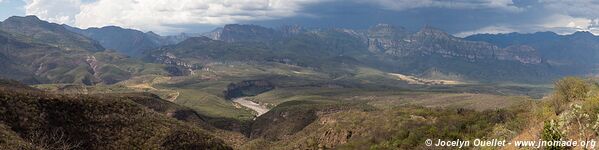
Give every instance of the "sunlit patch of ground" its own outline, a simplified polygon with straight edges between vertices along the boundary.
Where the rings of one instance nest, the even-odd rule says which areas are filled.
[[[393,76],[401,80],[408,82],[408,84],[430,85],[450,85],[465,84],[464,82],[453,80],[443,80],[429,79],[425,79],[412,76],[394,73],[389,73],[389,75]]]

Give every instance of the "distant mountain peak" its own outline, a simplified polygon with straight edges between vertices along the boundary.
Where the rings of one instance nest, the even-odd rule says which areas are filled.
[[[381,23],[380,23],[376,24],[377,25],[370,27],[373,28],[398,28],[397,26],[395,26],[391,24]],[[404,28],[402,27],[398,27],[400,28]]]
[[[284,25],[278,28],[278,29],[281,33],[282,31],[284,35],[289,36],[295,35],[305,31],[305,30],[302,26],[295,24],[297,25]]]
[[[109,25],[111,26],[105,26],[100,28],[109,29],[126,29],[119,26]]]
[[[258,26],[260,25],[250,24],[227,24],[222,28],[226,29],[241,28],[256,28],[267,29],[266,27]]]
[[[422,28],[415,34],[414,34],[415,36],[424,37],[442,38],[457,38],[441,30],[427,25]]]
[[[42,20],[37,17],[38,16],[33,15],[29,15],[27,16],[12,16],[6,19],[5,22],[10,21],[41,21],[46,22]]]
[[[52,23],[42,20],[35,16],[13,16],[0,23],[0,30],[7,32],[24,36],[31,38],[39,42],[45,43],[53,46],[63,48],[66,50],[74,50],[97,51],[102,51],[105,49],[98,42],[77,33],[62,25]]]
[[[251,41],[266,41],[274,39],[281,36],[280,33],[273,29],[256,25],[250,24],[228,24],[227,26],[226,24],[217,39],[228,42]]]
[[[401,31],[405,30],[405,28],[400,26],[396,26],[389,24],[380,23],[376,25],[370,27],[369,30],[386,30]]]
[[[432,33],[443,34],[447,34],[447,33],[437,28],[427,25],[423,27],[419,30],[419,32],[426,33]]]
[[[19,16],[13,16],[8,18],[2,22],[3,25],[16,27],[20,27],[20,28],[24,27],[28,27],[35,26],[45,28],[51,28],[59,26],[60,25],[54,26],[52,26],[52,23],[42,20],[41,20],[36,16],[31,15],[29,16],[23,16],[25,17]]]
[[[576,31],[578,32],[573,32],[575,33],[571,34],[571,36],[580,37],[594,37],[596,36],[592,33],[588,31]]]
[[[554,32],[550,31],[544,31],[542,32],[535,32],[534,34],[549,35],[553,35],[557,36],[558,34]],[[514,32],[512,33],[518,34],[520,33]]]
[[[152,36],[160,37],[160,35],[152,31],[148,31],[148,32],[145,33]]]
[[[385,24],[379,23],[381,24],[378,24],[369,28],[368,31],[369,37],[374,38],[387,38],[400,39],[406,36],[407,36],[408,32],[402,27],[397,27],[393,25],[389,24]]]

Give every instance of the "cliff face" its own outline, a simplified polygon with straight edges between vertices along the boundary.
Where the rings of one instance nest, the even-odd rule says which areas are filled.
[[[518,61],[525,64],[538,64],[542,62],[542,60],[540,56],[539,55],[537,50],[530,46],[524,45],[516,45],[514,46],[510,46],[506,48],[503,49],[496,54],[496,57],[501,60],[513,60]]]
[[[404,30],[406,29],[401,28],[397,28],[391,25],[385,24],[379,24],[375,26],[370,28],[367,33],[367,39],[368,47],[369,51],[374,52],[383,52],[387,50],[391,50],[399,46],[401,40],[408,35],[408,32]],[[405,54],[401,54],[397,53],[400,55],[407,55]]]
[[[521,33],[497,34],[479,34],[466,37],[465,39],[473,41],[483,41],[497,45],[501,47],[507,47],[521,45],[529,46],[537,50],[539,54],[543,59],[543,61],[553,66],[574,69],[580,71],[592,70],[592,69],[596,68],[596,64],[599,64],[599,37],[592,34],[592,33],[581,31],[568,35],[561,35],[551,32]]]
[[[283,26],[279,28],[279,31],[286,37],[288,37],[300,34],[300,33],[305,32],[305,29],[302,27],[298,25],[286,25],[288,26]]]
[[[151,53],[154,62],[186,68],[215,62],[239,61],[266,62],[273,62],[319,69],[336,65],[350,65],[374,67],[389,72],[400,72],[419,76],[436,67],[443,74],[451,74],[461,76],[465,79],[482,80],[510,80],[509,75],[518,74],[529,78],[528,74],[548,76],[543,74],[560,73],[561,70],[557,71],[549,69],[546,61],[537,48],[526,45],[517,45],[502,47],[487,42],[477,41],[472,41],[456,37],[428,26],[416,32],[410,32],[403,28],[384,24],[379,24],[367,30],[357,30],[336,28],[330,29],[306,29],[299,26],[286,26],[275,29],[252,25],[228,25],[221,29],[210,33],[211,37],[201,37],[188,39],[175,45],[165,46]],[[178,69],[172,68],[171,74],[176,73]],[[473,72],[469,70],[477,70],[480,72]],[[501,79],[498,75],[505,75]]]
[[[527,64],[536,64],[541,63],[541,58],[537,55],[537,51],[533,48],[528,46],[512,46],[505,48],[501,48],[485,42],[470,41],[455,37],[434,28],[426,27],[415,33],[409,34],[405,31],[389,25],[377,25],[369,30],[367,44],[371,52],[380,53],[397,57],[436,55],[449,58],[458,58],[465,59],[472,62],[491,59],[496,60],[516,61]]]

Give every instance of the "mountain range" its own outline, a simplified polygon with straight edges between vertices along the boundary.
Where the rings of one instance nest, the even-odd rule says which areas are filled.
[[[541,32],[526,34],[517,33],[501,34],[482,34],[469,36],[464,39],[475,41],[481,41],[491,43],[501,47],[507,47],[517,45],[523,45],[528,46],[538,51],[538,55],[548,64],[552,66],[558,67],[563,70],[567,70],[576,74],[585,74],[590,73],[587,71],[596,72],[599,55],[599,37],[596,36],[589,32],[584,31],[580,31],[569,35],[559,35],[552,32]]]
[[[502,47],[488,42],[469,40],[455,37],[432,27],[425,27],[416,33],[411,33],[402,28],[384,24],[380,24],[366,30],[332,29],[304,29],[300,27],[282,27],[278,29],[274,29],[253,25],[226,25],[223,29],[212,32],[206,35],[219,35],[208,38],[191,38],[178,44],[163,47],[151,52],[151,56],[159,63],[167,58],[195,66],[201,66],[213,61],[274,61],[326,70],[326,65],[333,64],[346,64],[376,68],[389,72],[397,72],[432,78],[445,78],[484,81],[507,81],[542,82],[556,77],[574,73],[580,73],[585,71],[561,69],[553,68],[571,68],[553,64],[549,64],[541,52],[532,46],[524,45],[513,45]]]
[[[161,36],[152,32],[145,32],[113,26],[83,29],[46,22],[34,16],[8,18],[0,24],[0,31],[4,48],[0,56],[6,58],[1,62],[5,69],[17,73],[4,74],[3,76],[33,83],[64,83],[81,82],[87,84],[104,83],[114,83],[151,69],[154,73],[186,75],[211,63],[229,61],[276,62],[295,65],[333,72],[339,72],[338,67],[329,67],[341,64],[374,68],[389,72],[396,72],[429,78],[467,80],[483,82],[511,81],[518,82],[544,82],[566,75],[594,75],[599,61],[599,38],[587,32],[579,32],[569,35],[559,35],[549,32],[542,32],[531,34],[486,34],[474,35],[464,38],[455,37],[440,30],[427,26],[416,32],[411,32],[402,27],[385,24],[379,24],[363,30],[332,28],[328,29],[318,28],[309,29],[298,26],[283,26],[275,29],[254,25],[231,24],[207,33],[199,34],[182,34],[174,36]],[[123,67],[118,64],[123,62],[136,66],[154,66],[154,68]],[[97,60],[101,53],[106,60]],[[14,53],[14,48],[21,49]]]
[[[270,28],[257,25],[229,24],[206,33],[165,36],[116,26],[83,29],[48,22],[33,16],[20,17],[14,16],[0,22],[0,79],[0,94],[0,149],[431,149],[423,141],[431,137],[442,139],[470,139],[477,138],[515,140],[555,137],[580,138],[574,134],[545,136],[560,133],[550,120],[568,118],[572,122],[565,124],[567,129],[578,127],[570,114],[582,112],[596,115],[599,84],[592,80],[570,77],[555,82],[556,93],[548,94],[552,87],[546,84],[567,75],[597,75],[599,38],[587,32],[579,32],[569,35],[559,35],[551,32],[496,34],[481,34],[460,38],[428,25],[416,31],[388,24],[377,24],[367,29],[309,28],[293,25]],[[582,120],[588,124],[594,123],[595,117]],[[579,107],[574,104],[586,104]]]

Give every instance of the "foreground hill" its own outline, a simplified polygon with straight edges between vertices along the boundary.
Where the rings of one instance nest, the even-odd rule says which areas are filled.
[[[432,149],[421,142],[431,137],[442,139],[470,139],[481,137],[503,139],[510,139],[522,130],[518,127],[527,121],[517,117],[527,113],[523,107],[512,107],[505,109],[478,111],[462,109],[429,108],[414,106],[407,106],[387,108],[376,108],[360,103],[355,103],[309,100],[307,101],[291,101],[280,104],[267,113],[257,118],[252,125],[250,136],[251,140],[243,145],[241,149],[262,149],[266,147],[270,149],[406,149]]]
[[[148,108],[140,104],[150,104],[146,100],[153,100],[150,98],[131,95],[126,96],[78,95],[62,95],[47,93],[12,82],[0,81],[0,114],[4,114],[0,118],[0,148],[5,149],[116,149],[155,149],[159,148],[170,149],[231,149],[220,140],[216,138],[207,131],[195,125],[182,122],[153,111],[162,109],[169,105],[156,106]]]

